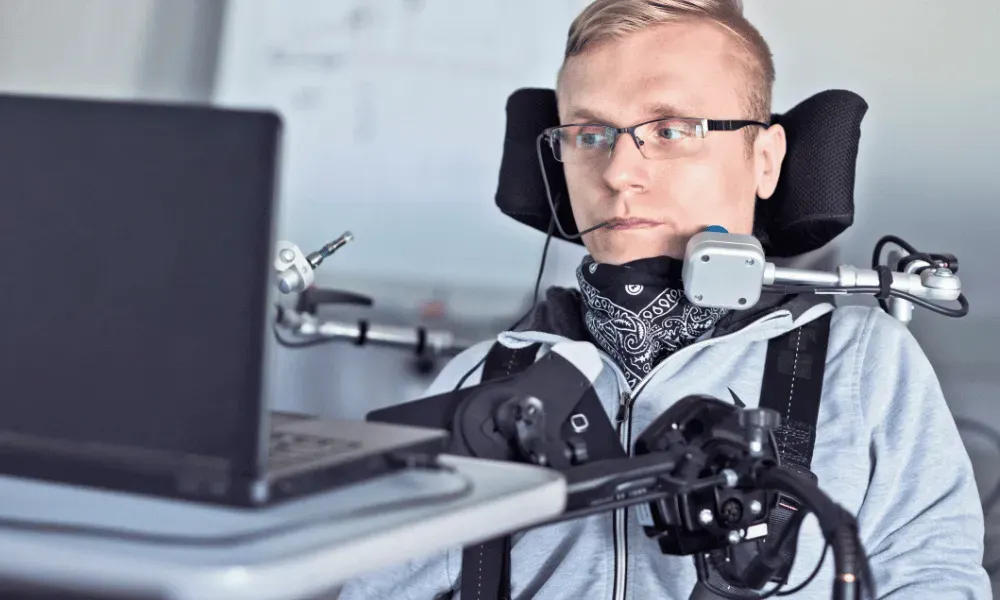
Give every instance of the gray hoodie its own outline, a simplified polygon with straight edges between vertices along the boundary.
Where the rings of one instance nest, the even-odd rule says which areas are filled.
[[[930,362],[906,327],[879,309],[855,306],[838,308],[804,298],[766,297],[754,310],[730,313],[712,332],[660,362],[633,390],[611,358],[601,352],[604,368],[594,387],[612,420],[623,402],[630,406],[621,430],[623,446],[627,448],[651,421],[679,399],[691,394],[707,394],[732,402],[731,389],[749,408],[758,405],[767,341],[833,310],[827,360],[812,467],[822,489],[857,517],[880,598],[895,600],[992,599],[991,584],[983,567],[984,519],[971,464]],[[692,557],[664,556],[641,528],[638,511],[632,508],[533,529],[514,535],[511,557],[512,598],[516,600],[585,599],[591,600],[652,599],[687,600],[697,580]],[[462,548],[382,570],[346,583],[340,599],[428,600],[459,585]],[[587,340],[578,291],[552,288],[523,331],[504,332],[498,339],[506,343],[542,342],[545,348],[566,339]],[[825,546],[814,516],[804,520],[788,589],[810,577]],[[494,339],[469,349],[449,363],[427,391],[428,396],[448,391],[484,356]],[[833,560],[829,553],[817,577],[794,598],[828,600],[832,588]],[[479,369],[465,382],[466,386],[479,382]]]

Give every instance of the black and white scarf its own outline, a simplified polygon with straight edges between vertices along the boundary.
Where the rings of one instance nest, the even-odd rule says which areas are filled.
[[[684,295],[681,275],[682,261],[668,257],[647,258],[620,265],[597,263],[587,255],[577,270],[577,278],[582,294],[585,323],[595,343],[613,358],[623,370],[630,387],[634,387],[663,359],[696,340],[714,327],[727,311],[723,309],[705,308],[694,305]]]

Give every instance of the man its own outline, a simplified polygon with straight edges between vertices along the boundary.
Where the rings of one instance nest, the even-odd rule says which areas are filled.
[[[905,327],[877,309],[832,306],[810,298],[766,297],[752,310],[732,312],[694,307],[683,296],[677,271],[688,237],[712,224],[736,233],[751,233],[756,197],[766,200],[775,190],[785,152],[784,131],[769,123],[773,66],[767,43],[744,18],[739,0],[596,0],[573,22],[557,87],[561,130],[554,132],[556,154],[564,165],[574,218],[580,231],[610,220],[610,225],[583,236],[589,255],[577,271],[581,291],[551,288],[525,331],[504,333],[503,339],[550,343],[558,339],[589,339],[601,350],[606,368],[595,386],[610,417],[617,420],[626,448],[650,422],[680,398],[696,393],[731,399],[731,389],[749,406],[757,406],[768,340],[833,312],[812,467],[822,489],[857,517],[880,597],[895,600],[990,599],[990,584],[982,565],[984,522],[971,465],[928,359]],[[511,556],[511,590],[513,599],[687,599],[697,581],[692,559],[666,556],[643,533],[634,509],[534,529],[515,536]],[[341,598],[429,598],[460,588],[461,548],[447,554],[374,573],[346,585]],[[819,560],[825,544],[811,516],[802,528],[789,588],[807,579]],[[483,357],[489,343],[471,349],[448,365],[427,394],[446,392]],[[829,556],[821,572],[796,598],[829,598],[833,569]],[[702,131],[702,118],[747,121],[735,131]],[[477,383],[480,369],[464,385]]]

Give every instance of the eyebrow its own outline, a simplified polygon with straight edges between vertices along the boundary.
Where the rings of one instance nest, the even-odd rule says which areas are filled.
[[[643,116],[642,121],[646,121],[669,117],[690,117],[689,111],[672,104],[664,103],[652,103],[643,106],[642,111]],[[567,114],[567,123],[589,123],[614,125],[613,120],[602,116],[596,112],[583,107],[571,109]],[[627,125],[615,125],[618,126],[629,126]]]
[[[693,116],[690,110],[676,105],[664,103],[657,103],[653,104],[649,104],[643,107],[643,113],[647,118],[652,119],[667,117],[689,117]]]

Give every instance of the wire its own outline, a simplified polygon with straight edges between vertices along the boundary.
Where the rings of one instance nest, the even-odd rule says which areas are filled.
[[[892,235],[886,235],[879,239],[876,244],[873,252],[871,269],[877,269],[881,264],[882,253],[886,244],[891,243],[896,245],[910,254],[900,259],[893,270],[898,271],[904,270],[911,263],[917,261],[924,261],[936,267],[943,264],[929,254],[917,251],[915,247],[899,237]],[[890,294],[942,315],[953,317],[961,317],[966,315],[968,311],[968,302],[961,293],[957,301],[961,304],[961,309],[950,309],[938,306],[923,299],[916,299],[907,293],[901,292],[891,292]],[[883,311],[890,312],[886,299],[879,298],[878,302]]]
[[[706,586],[710,588],[714,593],[728,600],[765,600],[774,596],[783,597],[799,592],[810,584],[819,572],[825,560],[827,550],[831,545],[827,542],[817,565],[809,577],[803,582],[791,590],[787,591],[783,589],[787,584],[787,580],[781,582],[771,589],[758,595],[749,596],[737,596],[717,588],[706,582]],[[803,506],[789,521],[778,538],[769,549],[773,548],[775,552],[780,552],[790,538],[794,539],[791,564],[789,566],[789,572],[794,564],[797,555],[798,539],[801,526],[806,516],[811,513]]]
[[[784,294],[801,294],[805,293],[820,294],[877,294],[881,291],[879,287],[853,287],[786,285],[767,285],[762,288],[764,292],[772,292]],[[900,290],[890,290],[890,296],[905,300],[917,306],[945,316],[959,318],[967,315],[969,308],[968,301],[962,293],[957,297],[960,308],[951,308],[942,306]]]
[[[255,541],[275,535],[289,533],[334,521],[339,521],[457,501],[469,496],[475,488],[473,481],[453,467],[434,462],[421,464],[410,463],[411,468],[449,473],[463,481],[462,488],[444,493],[405,498],[384,503],[368,505],[357,509],[314,516],[289,523],[272,526],[250,532],[215,536],[194,536],[148,533],[119,528],[0,517],[0,528],[12,529],[32,532],[112,539],[160,545],[214,547],[232,546]]]
[[[886,244],[892,243],[900,247],[913,255],[919,252],[909,243],[897,236],[891,235],[885,235],[877,241],[873,252],[872,263],[872,268],[875,268],[881,264],[881,255]]]
[[[507,330],[514,330],[519,326],[536,310],[539,299],[540,286],[547,261],[547,255],[553,235],[556,222],[554,211],[550,221],[546,239],[544,244],[539,267],[534,286],[532,298],[532,305],[515,323],[507,328]],[[460,378],[453,391],[458,391],[468,378],[485,363],[488,354],[486,354],[468,371]]]
[[[570,234],[565,231],[558,219],[558,215],[555,202],[552,195],[547,173],[545,169],[542,150],[542,142],[545,138],[547,134],[543,132],[536,137],[536,152],[539,166],[549,207],[555,224],[561,236],[568,240],[573,240],[580,239],[586,234],[606,226],[609,223],[606,221],[580,232],[576,234]],[[552,226],[550,222],[550,237],[552,233]]]
[[[792,589],[780,591],[777,595],[781,597],[785,596],[789,596],[799,592],[810,584],[820,571],[825,561],[826,555],[830,547],[830,543],[826,542],[823,551],[819,560],[811,575],[803,582]]]

